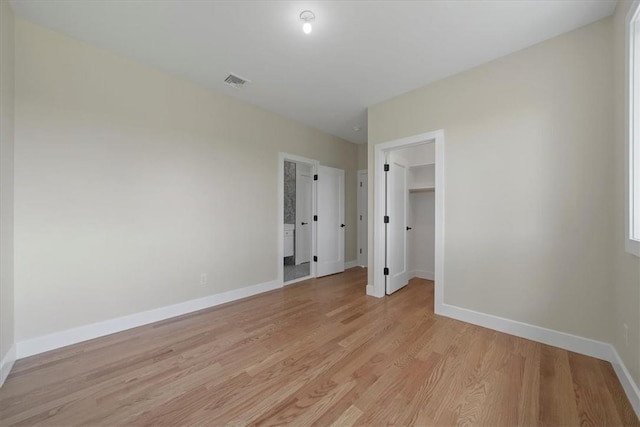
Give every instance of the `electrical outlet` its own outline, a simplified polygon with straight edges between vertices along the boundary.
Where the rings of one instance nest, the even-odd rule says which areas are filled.
[[[626,323],[625,323],[623,323],[623,330],[624,334],[625,344],[627,347],[629,344],[628,326]]]
[[[200,284],[202,285],[206,285],[208,282],[208,275],[206,273],[202,273],[200,276]]]

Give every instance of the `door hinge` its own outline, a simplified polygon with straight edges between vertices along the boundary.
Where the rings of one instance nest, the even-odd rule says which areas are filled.
[[[361,183],[360,181],[360,187],[364,186],[363,185],[362,181]]]
[[[384,164],[384,172],[388,172],[389,170],[389,164]]]
[[[360,214],[359,219],[362,220],[362,215],[361,216]]]
[[[318,216],[316,215],[313,216],[313,221],[318,221]]]
[[[318,181],[318,175],[316,174],[314,174],[313,180],[316,181]]]
[[[362,254],[362,248],[360,248],[359,251],[360,254]]]
[[[384,222],[385,224],[389,223],[390,219],[389,221],[389,216],[386,216],[385,214],[384,218]]]
[[[318,260],[317,256],[313,256],[313,261],[315,262],[319,261]]]
[[[390,275],[389,274],[389,268],[385,267],[383,270],[383,274],[386,276]]]

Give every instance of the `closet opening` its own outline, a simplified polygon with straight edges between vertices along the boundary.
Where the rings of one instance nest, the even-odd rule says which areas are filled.
[[[385,158],[385,215],[384,219],[385,229],[385,266],[389,272],[385,276],[385,293],[389,295],[406,286],[411,279],[416,277],[430,280],[434,280],[435,214],[435,142],[426,142],[418,145],[387,151]]]
[[[417,277],[434,281],[435,310],[442,306],[443,294],[444,228],[444,132],[438,131],[378,144],[374,148],[375,171],[374,178],[374,200],[373,285],[367,286],[367,294],[379,297],[390,295],[406,286],[410,279]]]

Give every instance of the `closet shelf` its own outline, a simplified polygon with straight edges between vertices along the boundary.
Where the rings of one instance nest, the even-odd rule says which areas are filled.
[[[413,187],[409,188],[409,192],[411,193],[418,192],[431,192],[435,191],[435,187],[433,186],[422,186],[418,187]]]

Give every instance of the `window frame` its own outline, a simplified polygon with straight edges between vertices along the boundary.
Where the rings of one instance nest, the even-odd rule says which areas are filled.
[[[636,45],[636,38],[640,38],[640,0],[635,0],[631,6],[626,18],[626,70],[627,74],[625,91],[627,99],[627,124],[626,128],[627,136],[625,143],[625,250],[629,253],[640,257],[640,45]]]

